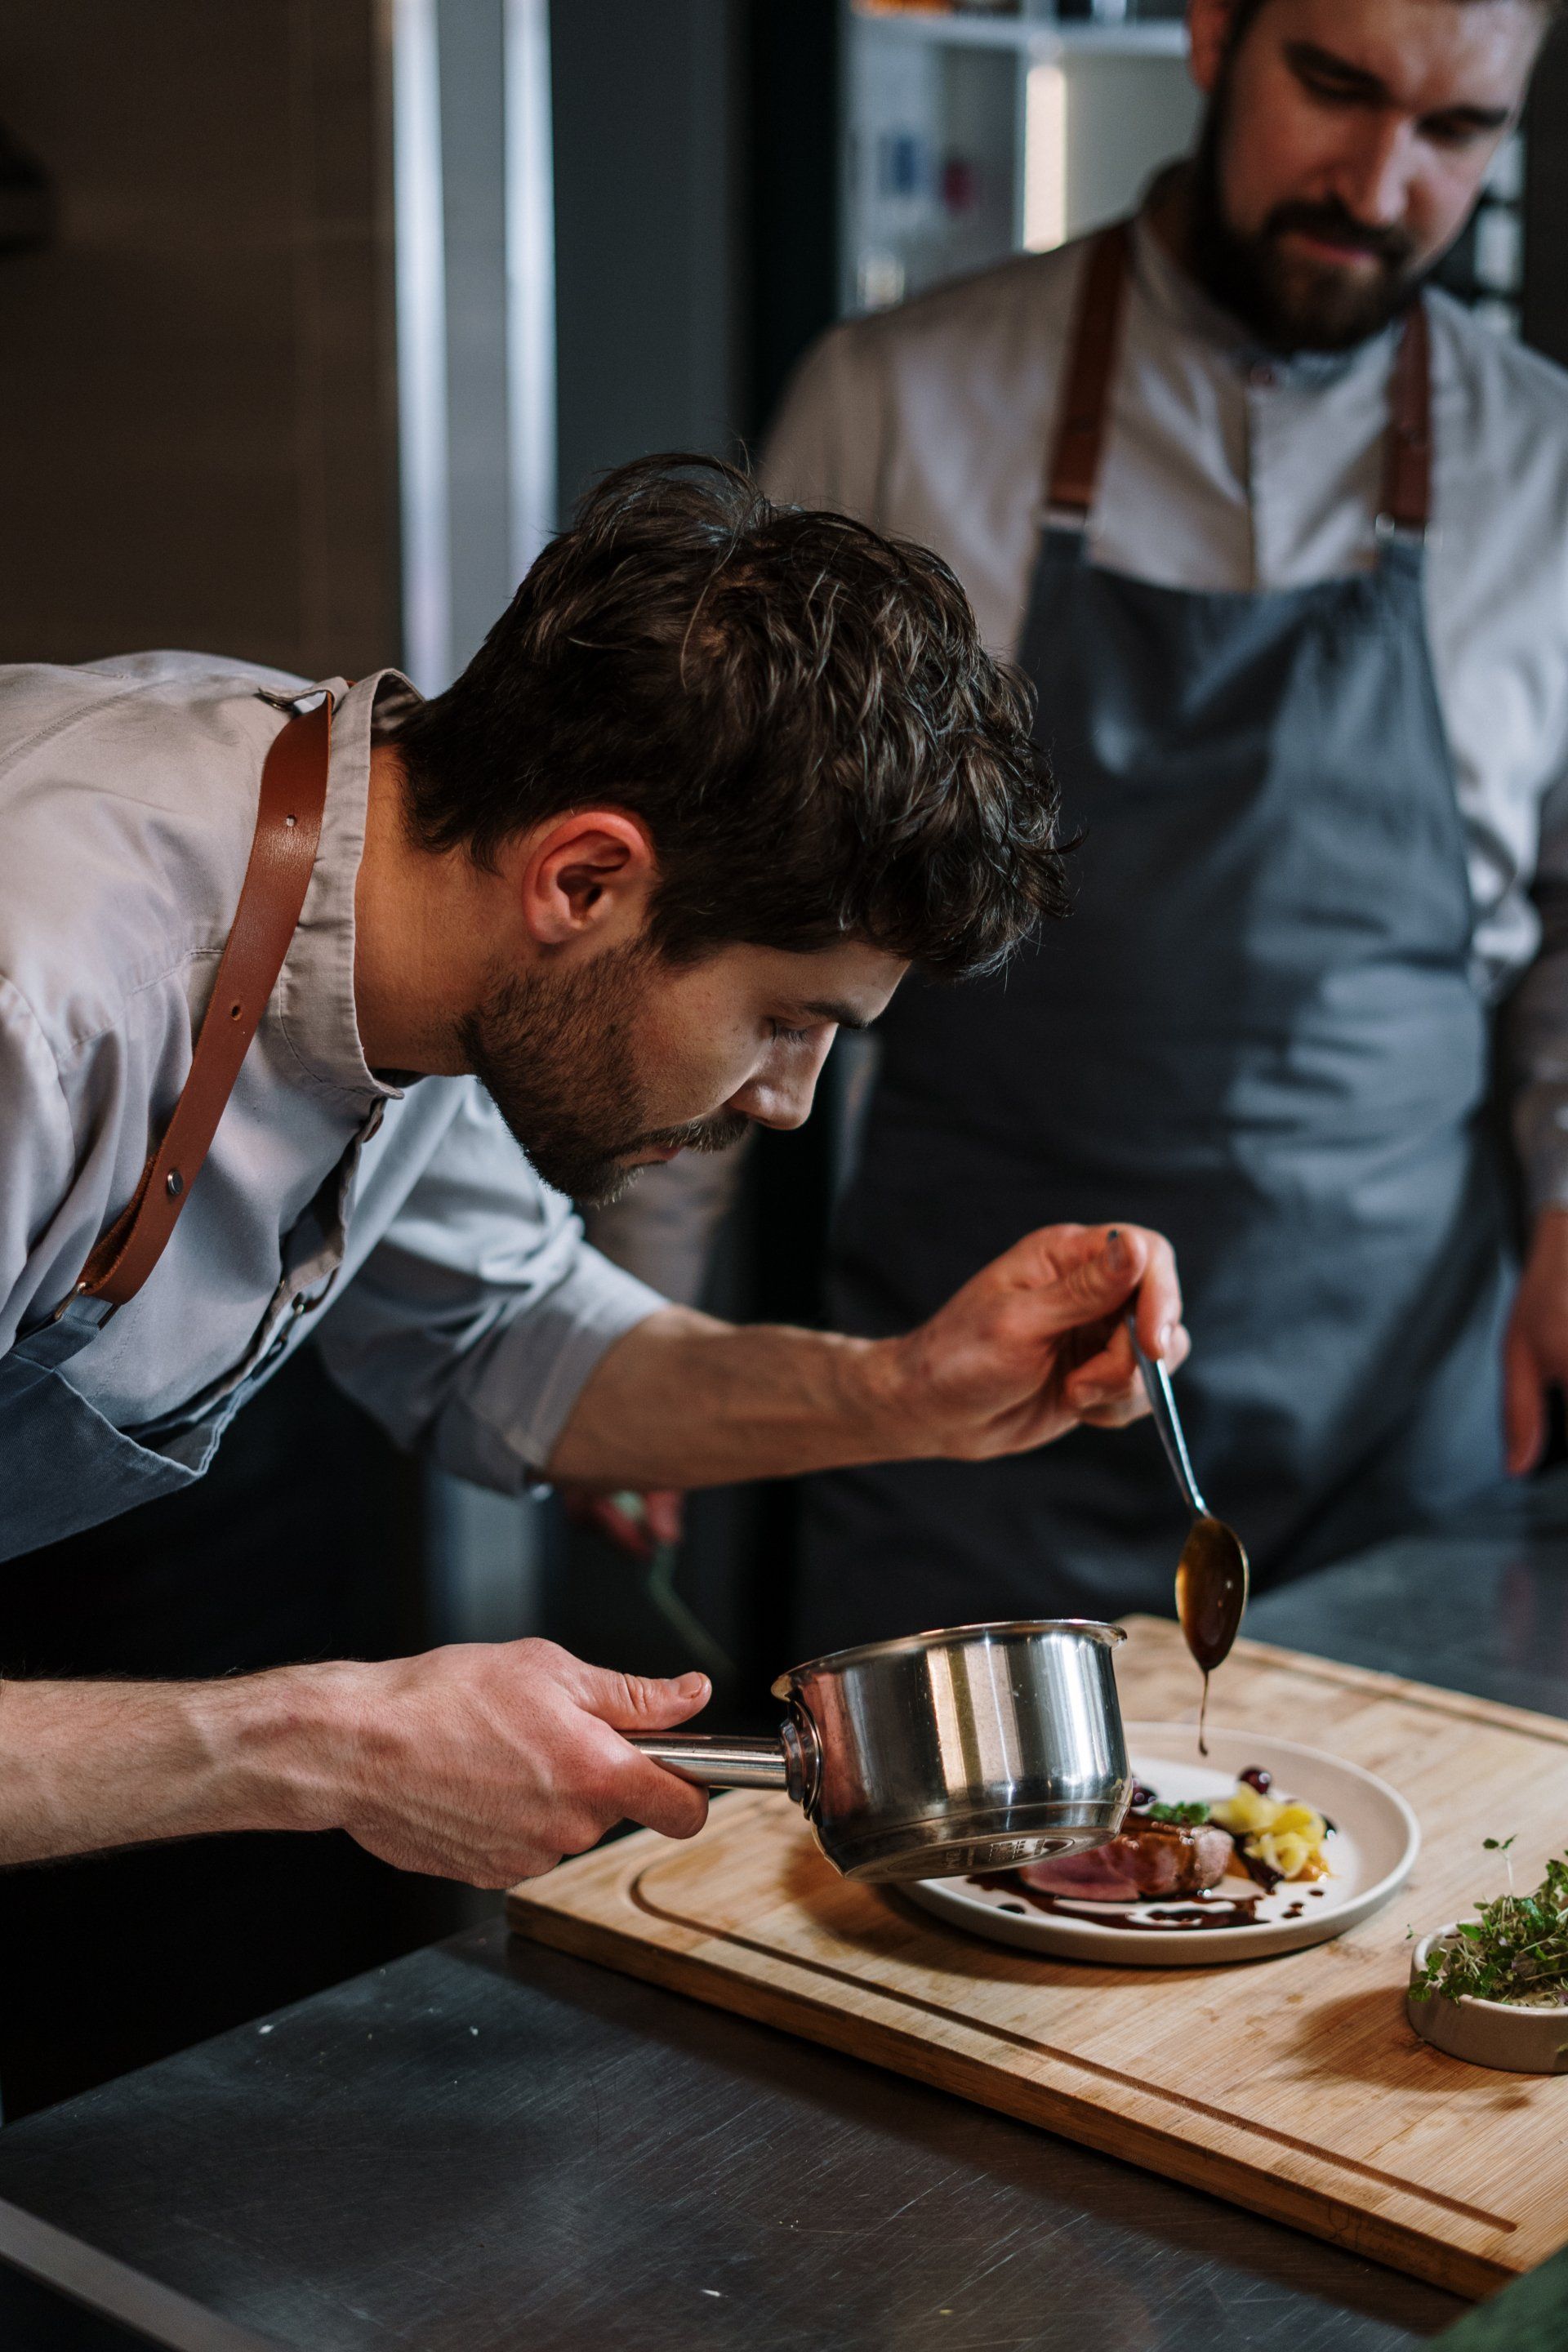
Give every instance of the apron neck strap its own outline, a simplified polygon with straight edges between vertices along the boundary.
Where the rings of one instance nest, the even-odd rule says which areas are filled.
[[[93,1251],[65,1307],[100,1323],[136,1294],[166,1246],[203,1163],[292,940],[315,862],[325,803],[332,712],[331,697],[326,694],[314,709],[293,715],[274,738],[264,761],[258,818],[247,874],[184,1085],[161,1142],[145,1165],[135,1196]]]
[[[1119,223],[1103,232],[1090,247],[1081,268],[1055,441],[1047,477],[1047,518],[1048,524],[1083,530],[1095,500],[1125,286],[1130,262],[1131,233],[1127,223]]]
[[[1121,221],[1100,234],[1090,247],[1081,268],[1056,434],[1047,477],[1047,525],[1083,531],[1096,498],[1125,289],[1131,259],[1131,226]],[[1391,372],[1389,420],[1377,529],[1379,537],[1423,538],[1430,511],[1430,338],[1425,302],[1418,299],[1407,312]]]
[[[1380,539],[1396,535],[1419,541],[1426,534],[1430,510],[1431,476],[1430,376],[1430,334],[1425,300],[1418,297],[1407,312],[1393,363],[1389,397],[1390,415],[1384,447],[1383,488],[1377,526]]]

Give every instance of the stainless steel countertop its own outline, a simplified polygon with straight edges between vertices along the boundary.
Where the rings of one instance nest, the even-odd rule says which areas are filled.
[[[931,2090],[508,1937],[498,1921],[0,2132],[0,2195],[227,2317],[301,2351],[688,2352],[695,2345],[785,2352],[1382,2352],[1431,2336],[1464,2306],[1395,2273]],[[1256,1634],[1568,1716],[1568,1475],[1258,1602],[1247,1628]],[[112,1968],[116,1921],[104,1921],[103,1965]]]

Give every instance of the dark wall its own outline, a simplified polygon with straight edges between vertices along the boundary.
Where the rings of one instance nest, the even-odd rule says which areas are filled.
[[[668,447],[728,448],[738,427],[742,364],[739,292],[742,262],[741,73],[743,10],[732,0],[558,0],[552,12],[555,172],[560,481],[563,513],[595,473],[626,457]]]
[[[79,660],[152,645],[236,653],[311,674],[360,671],[396,657],[399,641],[383,16],[366,0],[52,0],[0,16],[0,121],[45,168],[56,190],[57,232],[45,250],[0,256],[0,658]]]
[[[793,362],[834,315],[837,263],[837,13],[835,0],[558,0],[552,16],[557,236],[561,499],[564,513],[595,473],[634,455],[679,446],[731,453],[760,436]]]
[[[1568,367],[1568,28],[1559,24],[1550,36],[1536,71],[1526,120],[1525,276],[1522,323],[1524,339],[1561,364]]]
[[[749,262],[745,308],[748,344],[743,429],[750,437],[762,434],[797,358],[836,315],[838,285],[840,79],[840,27],[837,0],[752,0],[747,15],[746,93]]]

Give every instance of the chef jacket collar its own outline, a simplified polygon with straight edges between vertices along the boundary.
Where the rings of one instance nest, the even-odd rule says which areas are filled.
[[[1151,225],[1148,209],[1153,188],[1133,223],[1133,266],[1138,286],[1158,312],[1179,329],[1225,353],[1239,373],[1309,389],[1342,382],[1362,368],[1387,371],[1394,329],[1390,327],[1343,352],[1306,351],[1284,354],[1263,346],[1235,317],[1216,303],[1174,258]]]
[[[351,1109],[368,1118],[377,1104],[400,1096],[416,1074],[372,1071],[363,1058],[353,990],[355,884],[364,848],[372,744],[389,732],[418,698],[406,677],[387,668],[350,685],[342,677],[321,679],[286,697],[268,692],[263,698],[289,709],[326,690],[336,697],[326,798],[319,850],[300,919],[285,961],[277,995],[277,1017],[303,1085],[336,1096]]]

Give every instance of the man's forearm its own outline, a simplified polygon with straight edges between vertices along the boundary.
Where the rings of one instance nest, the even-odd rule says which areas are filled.
[[[694,1486],[821,1469],[911,1451],[900,1424],[896,1367],[889,1344],[779,1326],[731,1326],[684,1308],[670,1308],[637,1326],[604,1357],[588,1382],[548,1465],[551,1476],[605,1485]]]
[[[550,1475],[572,1483],[658,1489],[788,1475],[872,1461],[936,1456],[977,1459],[1047,1444],[1080,1422],[1115,1427],[1147,1408],[1122,1317],[1133,1301],[1144,1352],[1176,1366],[1187,1351],[1173,1260],[1164,1239],[1142,1228],[1060,1226],[1030,1233],[976,1275],[915,1331],[877,1341],[773,1326],[737,1328],[680,1307],[665,1307],[629,1330],[599,1360],[545,1465]]]
[[[263,1830],[345,1830],[367,1851],[394,1864],[495,1889],[552,1867],[563,1853],[584,1851],[623,1818],[676,1835],[693,1834],[704,1817],[706,1796],[616,1736],[620,1730],[658,1731],[685,1721],[710,1695],[700,1673],[665,1682],[602,1671],[540,1640],[449,1646],[412,1658],[312,1664],[205,1684],[7,1683],[0,1685],[0,1864],[15,1864],[204,1833]]]
[[[17,1864],[130,1844],[220,1832],[330,1827],[333,1811],[331,1794],[352,1708],[353,1667],[311,1666],[211,1683],[181,1684],[6,1682],[0,1685],[0,1864]]]

